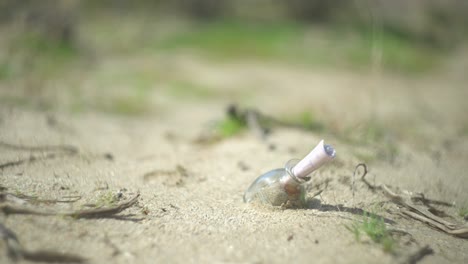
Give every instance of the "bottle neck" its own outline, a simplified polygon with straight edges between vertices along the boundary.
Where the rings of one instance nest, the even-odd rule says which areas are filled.
[[[293,180],[299,184],[302,184],[310,180],[310,177],[301,178],[296,176],[293,171],[294,166],[301,160],[297,159],[291,159],[285,164],[285,168],[286,172],[290,175]]]

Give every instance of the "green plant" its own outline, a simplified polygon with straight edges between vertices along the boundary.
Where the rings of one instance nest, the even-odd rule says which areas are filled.
[[[459,208],[458,213],[460,217],[464,218],[468,217],[468,204],[465,204],[463,205]]]
[[[246,123],[241,120],[234,118],[230,117],[226,117],[226,118],[217,123],[216,129],[219,134],[223,137],[230,137],[235,135],[243,131],[246,127]]]
[[[111,191],[107,191],[107,192],[100,194],[96,202],[96,207],[107,207],[115,205],[118,201],[118,197],[112,192]]]
[[[373,242],[380,244],[385,252],[393,252],[395,247],[395,241],[386,227],[384,220],[376,215],[368,213],[364,213],[362,219],[358,219],[354,221],[352,225],[345,227],[351,232],[352,232],[355,238],[358,242],[361,241],[361,235],[364,234],[368,236]]]

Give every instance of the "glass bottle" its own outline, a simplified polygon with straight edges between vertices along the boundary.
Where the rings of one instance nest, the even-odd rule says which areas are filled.
[[[325,145],[322,139],[319,144],[302,160],[293,159],[287,162],[284,168],[280,168],[272,170],[258,177],[250,186],[244,194],[244,202],[258,202],[275,206],[287,205],[300,206],[305,204],[306,190],[304,184],[310,180],[310,174],[326,163],[331,160],[336,156],[336,152],[333,147],[329,145]]]

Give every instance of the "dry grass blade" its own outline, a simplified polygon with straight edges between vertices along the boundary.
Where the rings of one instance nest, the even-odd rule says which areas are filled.
[[[137,194],[136,196],[126,202],[120,204],[115,206],[104,208],[91,209],[78,211],[65,214],[67,216],[71,216],[75,218],[96,218],[108,216],[116,214],[136,204],[140,195],[141,194]]]
[[[3,213],[7,214],[26,214],[48,216],[58,215],[63,216],[70,216],[76,218],[95,218],[111,216],[116,214],[136,204],[140,195],[141,194],[137,194],[136,196],[126,202],[120,204],[115,206],[103,208],[90,209],[86,210],[81,210],[69,212],[56,212],[43,210],[31,209],[22,207],[14,206],[7,204],[0,205],[0,209]]]
[[[11,161],[1,164],[0,165],[0,169],[3,169],[8,167],[17,166],[27,162],[35,162],[41,160],[45,160],[57,158],[59,156],[72,156],[78,154],[75,152],[65,152],[61,153],[49,153],[45,155],[41,156],[31,156],[28,158],[21,159],[16,161]]]
[[[25,162],[29,160],[26,159],[22,159],[24,160],[12,161],[1,164],[0,165],[0,169],[6,168],[7,167],[16,166],[20,165]]]
[[[419,214],[431,219],[451,229],[455,228],[457,226],[433,214],[427,209],[423,207],[413,204],[410,200],[396,194],[389,189],[386,185],[382,185],[382,189],[385,195],[393,201],[398,204],[412,211],[419,213]]]
[[[364,170],[362,175],[361,178],[362,179],[364,180],[364,178],[368,171],[367,172],[367,168],[366,164],[362,163],[356,165],[355,169],[353,173],[352,180],[352,185],[351,183],[352,191],[353,202],[354,204],[355,190],[355,178],[357,174],[359,167],[363,167]],[[368,184],[366,184],[369,186],[372,186]],[[371,190],[373,190],[372,188]]]
[[[364,170],[361,176],[361,180],[366,184],[371,191],[381,190],[381,186],[379,185],[374,185],[367,181],[367,179],[365,178],[368,172],[367,166],[365,163],[361,163],[357,165],[356,165],[353,176],[354,178],[354,176],[358,170],[359,167],[363,167]]]
[[[17,166],[27,162],[34,162],[40,160],[52,159],[61,156],[74,155],[78,154],[78,148],[68,145],[43,146],[29,146],[17,145],[1,141],[0,142],[0,147],[16,150],[22,151],[37,152],[50,152],[42,156],[31,156],[28,158],[21,159],[16,161],[11,161],[1,164],[0,165],[0,170],[8,167]]]
[[[7,215],[14,214],[22,214],[37,215],[44,216],[59,215],[59,213],[42,210],[39,210],[21,207],[17,206],[12,206],[14,205],[4,203],[0,205],[0,208],[1,212]]]
[[[64,196],[58,199],[41,199],[35,196],[31,196],[22,194],[17,194],[6,192],[0,192],[0,202],[4,202],[23,203],[27,202],[35,204],[42,203],[50,204],[53,203],[73,203],[79,201],[82,197],[78,195],[66,196]]]
[[[257,111],[253,110],[247,110],[245,116],[246,114],[246,121],[247,125],[252,132],[257,135],[257,137],[263,140],[265,139],[268,133],[268,129],[262,126],[259,119],[259,114]]]
[[[402,210],[402,213],[412,218],[420,221],[425,223],[430,226],[438,229],[448,234],[462,238],[468,238],[468,228],[464,227],[460,228],[450,228],[430,218],[408,210]]]
[[[78,149],[74,146],[68,145],[56,145],[34,146],[30,146],[18,145],[0,141],[0,147],[6,148],[14,150],[24,151],[37,152],[63,152],[74,153],[78,153]]]
[[[324,190],[325,189],[320,189],[322,190],[319,190],[313,193],[311,196],[313,198],[321,194]]]
[[[77,255],[69,254],[65,254],[57,252],[40,250],[42,251],[24,251],[23,249],[22,255],[23,259],[34,262],[38,262],[61,263],[84,263],[87,261],[82,257]]]
[[[411,196],[411,200],[416,202],[419,201],[427,205],[438,205],[450,207],[452,207],[455,205],[452,203],[450,203],[443,201],[431,199],[426,198],[423,193],[421,193]]]

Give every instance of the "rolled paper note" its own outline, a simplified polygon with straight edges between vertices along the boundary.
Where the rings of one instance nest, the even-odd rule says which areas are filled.
[[[321,167],[324,164],[331,160],[336,156],[336,152],[334,148],[330,145],[324,144],[324,140],[321,140],[317,146],[305,157],[295,165],[293,169],[293,173],[296,177],[304,179],[305,178],[314,171]]]

